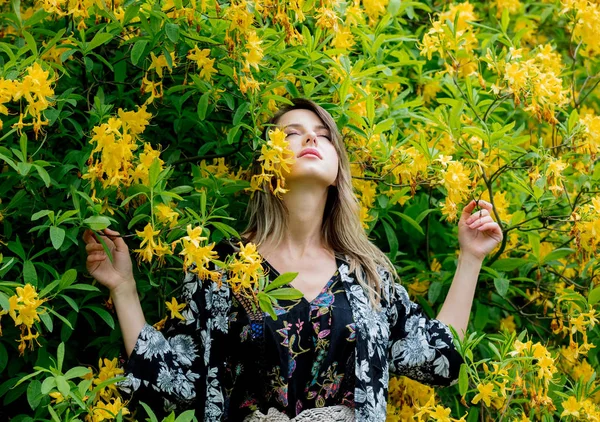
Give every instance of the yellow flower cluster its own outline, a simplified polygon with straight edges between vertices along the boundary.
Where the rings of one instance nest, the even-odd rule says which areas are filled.
[[[522,6],[521,0],[495,0],[495,5],[497,10],[496,17],[499,18],[502,16],[504,10],[508,10],[508,14],[515,14],[519,12]]]
[[[227,265],[227,269],[229,273],[228,282],[235,293],[242,291],[245,294],[254,297],[255,292],[255,288],[258,284],[260,278],[265,275],[262,265],[262,258],[258,252],[255,244],[249,242],[244,246],[241,242],[239,243],[240,251],[238,252],[239,258],[233,257]]]
[[[37,138],[43,126],[48,124],[48,121],[43,119],[42,112],[52,104],[48,97],[54,96],[53,85],[55,81],[55,77],[50,77],[50,72],[43,69],[41,65],[37,62],[26,68],[26,73],[21,80],[0,78],[0,115],[9,115],[9,111],[6,104],[12,101],[26,100],[26,104],[23,112],[20,112],[18,122],[14,123],[12,127],[17,129],[20,135],[25,126],[32,126],[37,140]],[[28,117],[32,117],[33,121],[30,124],[23,121]],[[0,118],[0,131],[3,127],[3,120]]]
[[[93,11],[94,6],[98,6],[100,3],[93,0],[40,0],[35,2],[49,14],[54,14],[60,17],[69,16],[77,23],[77,30],[88,28],[84,20],[90,17],[90,11]],[[116,0],[113,4],[115,8],[115,14],[119,14],[124,15],[124,11],[120,0]]]
[[[118,117],[111,117],[108,121],[93,128],[93,136],[89,143],[96,145],[90,157],[88,171],[82,177],[93,182],[100,181],[104,188],[113,187],[129,186],[134,183],[149,184],[149,170],[154,160],[158,159],[162,170],[163,161],[158,158],[160,152],[153,149],[149,143],[145,143],[143,152],[139,154],[138,162],[134,166],[134,152],[138,147],[139,136],[145,129],[152,115],[146,111],[145,104],[136,111],[124,111],[119,108]]]
[[[86,416],[86,422],[100,422],[106,420],[113,420],[120,411],[124,416],[130,413],[122,399],[115,384],[109,384],[100,390],[95,399],[93,405],[89,410]],[[88,379],[93,379],[93,383],[90,389],[104,382],[116,377],[120,376],[124,373],[123,369],[118,367],[118,362],[116,358],[111,360],[104,358],[99,359],[99,371],[95,378],[91,369]]]
[[[597,196],[592,199],[591,203],[585,204],[574,211],[571,215],[571,219],[573,222],[571,233],[575,238],[575,243],[579,252],[581,253],[585,260],[596,256],[600,242],[600,212],[600,197]]]
[[[445,200],[441,205],[442,214],[450,221],[454,221],[457,217],[459,204],[467,199],[471,190],[471,184],[472,182],[470,172],[465,168],[461,162],[455,161],[449,161],[446,166],[445,170],[442,171],[442,177],[440,183],[447,191],[447,195]]]
[[[202,79],[206,81],[212,81],[212,75],[218,71],[214,67],[215,58],[209,58],[211,52],[210,49],[204,49],[200,50],[197,46],[193,46],[195,47],[188,53],[187,58],[190,60],[195,62],[197,67],[200,71],[199,76]]]
[[[190,271],[197,273],[201,280],[210,279],[216,283],[220,283],[221,277],[220,272],[209,269],[210,263],[219,258],[214,249],[215,243],[207,244],[208,237],[203,236],[203,228],[200,226],[193,228],[190,224],[187,227],[187,235],[173,243],[173,247],[178,243],[182,243],[183,248],[180,253],[184,258],[184,269],[186,270],[194,264],[194,268]]]
[[[16,294],[9,298],[9,310],[0,311],[0,318],[8,313],[15,323],[15,326],[20,327],[21,331],[18,349],[21,355],[23,355],[29,341],[30,350],[33,350],[33,341],[39,337],[39,332],[34,334],[31,331],[35,322],[40,320],[38,309],[47,299],[39,299],[35,287],[28,283],[25,286],[16,288]],[[0,326],[0,335],[2,335],[2,331]]]
[[[289,144],[286,139],[286,134],[280,128],[268,131],[269,141],[261,147],[261,154],[258,160],[261,164],[261,174],[252,176],[250,190],[252,193],[258,190],[263,190],[266,184],[272,193],[277,196],[285,193],[289,190],[285,189],[285,179],[284,174],[290,173],[291,167],[295,161],[294,153],[289,148]],[[276,187],[273,187],[273,179],[276,179]]]
[[[387,411],[386,422],[399,422],[413,420],[415,416],[431,399],[435,399],[434,389],[418,382],[405,377],[391,377],[389,383]]]
[[[585,0],[562,0],[562,4],[563,8],[561,14],[572,12],[572,20],[575,24],[573,30],[573,42],[576,44],[581,42],[584,46],[581,50],[581,54],[590,57],[594,57],[600,54],[600,6],[597,2]]]
[[[418,150],[413,147],[406,147],[402,146],[393,152],[388,161],[384,166],[382,170],[383,174],[391,174],[393,177],[393,183],[398,184],[409,184],[411,188],[411,194],[416,193],[417,183],[426,178],[427,174],[429,160]]]
[[[552,123],[558,123],[554,114],[556,110],[568,103],[568,90],[563,88],[563,79],[558,76],[562,73],[563,65],[560,55],[552,49],[551,44],[545,44],[532,51],[527,52],[522,49],[515,49],[511,47],[507,55],[507,60],[501,60],[497,62],[488,54],[485,59],[488,63],[488,67],[495,68],[501,80],[490,87],[495,94],[499,94],[505,89],[513,96],[516,104],[524,102],[526,110],[538,118]],[[527,60],[522,59],[524,55],[529,56]]]
[[[160,230],[154,230],[152,224],[148,222],[143,231],[136,231],[137,235],[142,238],[142,241],[139,249],[134,250],[138,255],[138,261],[144,261],[150,263],[155,255],[161,263],[164,261],[164,256],[172,253],[168,246],[164,244],[160,238],[155,239],[155,237],[160,235]]]
[[[424,36],[420,48],[420,54],[431,60],[433,54],[437,52],[445,59],[448,55],[452,60],[452,66],[450,67],[446,64],[448,72],[452,74],[457,71],[462,76],[466,76],[477,73],[478,65],[478,61],[473,52],[478,47],[477,32],[475,28],[471,23],[477,21],[478,18],[474,11],[474,6],[468,2],[451,5],[448,11],[439,14],[437,19],[432,23],[432,27]],[[456,22],[456,26],[453,30],[449,28],[447,21],[452,23]]]

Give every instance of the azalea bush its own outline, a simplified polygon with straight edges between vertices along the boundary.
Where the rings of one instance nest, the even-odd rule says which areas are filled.
[[[280,132],[265,125],[276,110],[298,96],[313,99],[334,115],[350,153],[354,186],[361,205],[361,222],[372,240],[390,256],[413,300],[434,318],[445,297],[457,263],[457,220],[463,206],[472,199],[491,201],[505,239],[483,264],[467,338],[457,345],[465,358],[457,385],[437,390],[401,377],[390,379],[388,420],[600,420],[600,397],[597,313],[599,299],[600,166],[596,168],[600,142],[600,3],[585,0],[460,2],[373,0],[216,1],[212,0],[93,1],[89,0],[0,1],[0,401],[0,418],[13,417],[16,421],[158,419],[161,411],[146,404],[132,406],[115,385],[123,374],[122,339],[108,293],[85,272],[84,229],[120,231],[136,258],[135,274],[147,321],[161,328],[169,318],[184,318],[186,304],[177,301],[183,270],[197,271],[201,279],[216,279],[212,264],[219,263],[231,272],[233,286],[267,312],[273,301],[298,292],[265,286],[260,257],[251,244],[226,262],[212,250],[221,239],[239,237],[249,196],[261,188],[285,195],[285,170],[294,161]],[[193,420],[193,412],[167,415],[166,420]],[[260,166],[261,172],[252,176],[251,166]]]

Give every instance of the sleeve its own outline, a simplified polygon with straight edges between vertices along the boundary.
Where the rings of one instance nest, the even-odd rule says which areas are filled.
[[[463,359],[454,346],[452,334],[447,325],[436,319],[431,319],[425,314],[420,306],[410,300],[406,289],[388,276],[390,291],[388,313],[388,319],[390,326],[390,344],[389,351],[390,371],[396,375],[402,375],[431,386],[446,386],[454,384],[457,380],[461,363],[463,363]]]
[[[201,281],[195,273],[189,271],[185,276],[181,301],[187,305],[181,313],[185,320],[176,319],[170,320],[162,333],[147,323],[143,328],[125,367],[125,380],[120,383],[119,388],[124,392],[132,395],[132,400],[144,402],[161,413],[161,407],[165,412],[178,411],[195,408],[198,420],[220,420],[224,410],[224,395],[220,380],[225,363],[226,349],[226,338],[228,330],[228,317],[231,306],[231,294],[224,281],[220,286],[209,280]]]

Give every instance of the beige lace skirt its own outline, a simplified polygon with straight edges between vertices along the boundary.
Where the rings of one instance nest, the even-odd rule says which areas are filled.
[[[286,415],[273,408],[269,409],[266,415],[259,411],[256,411],[245,419],[244,422],[355,422],[354,409],[344,406],[339,405],[337,406],[333,406],[320,408],[308,409],[305,410],[295,417],[291,419]]]

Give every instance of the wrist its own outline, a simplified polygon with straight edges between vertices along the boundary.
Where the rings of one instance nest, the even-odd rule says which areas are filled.
[[[484,257],[486,256],[479,256],[473,253],[465,251],[460,250],[458,260],[462,263],[478,266],[480,267],[482,265]]]
[[[110,294],[114,301],[119,299],[132,298],[137,298],[138,296],[137,288],[135,280],[131,279],[133,280],[123,282],[117,285],[117,286],[110,290]]]

